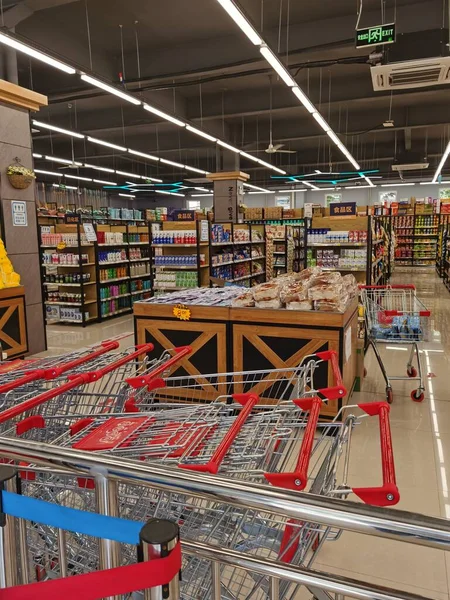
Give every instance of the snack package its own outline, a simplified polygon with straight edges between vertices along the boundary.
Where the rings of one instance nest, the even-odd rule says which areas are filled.
[[[340,283],[342,278],[340,273],[337,271],[333,271],[329,272],[323,272],[319,275],[314,277],[312,280],[312,286],[320,285],[337,284],[338,282]]]
[[[297,302],[298,301],[289,302],[286,306],[287,310],[303,310],[301,311],[309,310],[307,311],[312,310],[313,306],[312,302],[308,300],[303,300],[305,301],[301,301]]]
[[[280,291],[280,299],[282,303],[286,303],[292,302],[303,301],[308,299],[308,286],[306,282],[296,282],[282,287]]]
[[[348,295],[342,294],[338,299],[334,300],[319,300],[314,302],[314,309],[318,311],[325,312],[344,312],[348,302]]]
[[[265,309],[278,309],[282,307],[280,300],[277,298],[272,300],[262,301],[256,302],[255,306],[258,308]]]
[[[277,299],[279,302],[279,297],[280,283],[277,283],[275,279],[273,281],[262,284],[253,288],[253,297],[256,302],[263,302],[272,300]]]
[[[233,300],[231,306],[236,308],[253,307],[255,306],[255,302],[253,297],[253,293],[250,289],[249,291],[242,294]]]
[[[338,302],[343,293],[343,289],[342,285],[338,284],[318,284],[320,285],[315,285],[308,290],[308,296],[309,300],[315,301],[320,300],[324,300]]]
[[[317,266],[315,267],[310,267],[305,269],[298,273],[296,273],[292,276],[298,281],[305,281],[318,276],[322,273],[322,271],[321,267]]]

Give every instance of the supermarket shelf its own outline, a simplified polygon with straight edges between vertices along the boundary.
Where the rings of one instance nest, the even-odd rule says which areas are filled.
[[[150,258],[148,257],[144,257],[140,258],[134,259],[129,259],[129,262],[133,263],[136,262],[146,262],[150,261]]]
[[[172,265],[170,266],[166,265],[164,266],[160,265],[156,265],[153,267],[157,269],[161,269],[176,270],[187,270],[196,271],[197,269],[197,265],[193,265],[187,266],[184,265],[180,266]]]
[[[81,307],[84,305],[92,304],[97,302],[97,300],[89,300],[82,303],[71,302],[55,301],[45,301],[44,303],[45,305],[56,306],[60,305],[63,306],[68,306]]]
[[[116,311],[107,314],[101,315],[101,317],[102,319],[110,317],[132,311],[132,308],[130,307],[128,308],[120,309]]]
[[[50,320],[46,320],[47,324],[62,323],[67,323],[81,325],[83,324],[82,320],[62,319],[48,319]],[[86,319],[85,318],[85,323],[96,320],[99,318],[97,316],[93,316]]]
[[[130,242],[126,245],[132,246],[139,245],[148,245],[151,243],[148,241],[144,242]]]
[[[150,289],[147,289],[143,290],[138,290],[133,292],[132,291],[130,295],[132,296],[145,293],[151,293],[152,290]]]
[[[101,247],[117,247],[128,246],[129,244],[124,242],[122,243],[98,243],[98,246]]]
[[[254,259],[250,258],[245,258],[247,259],[239,259],[234,261],[234,264],[249,262],[250,262]]]
[[[362,242],[331,242],[327,243],[316,243],[308,244],[308,247],[313,247],[311,248],[318,247],[366,247],[368,243]],[[379,243],[384,240],[380,240],[372,243],[375,244]]]
[[[124,262],[128,262],[128,259],[122,259],[120,260],[111,261],[105,262],[99,262],[99,267],[102,267],[110,265],[123,264]]]
[[[102,285],[106,284],[120,281],[124,281],[130,279],[130,277],[126,276],[127,277],[116,278],[105,280],[101,280],[99,283]]]
[[[47,282],[43,282],[44,287],[45,286],[52,286],[77,287],[81,287],[81,283],[77,282],[78,283],[67,283]],[[91,282],[90,280],[89,282],[85,282],[84,281],[83,286],[96,285],[96,281]]]
[[[56,248],[59,246],[57,245],[41,245],[40,248],[45,249],[49,249]],[[78,248],[80,247],[77,243],[76,245],[65,245],[65,248],[63,249],[70,248]],[[95,245],[91,243],[88,244],[81,244],[81,247],[93,247]]]
[[[160,287],[156,285],[154,287],[155,292],[156,291],[180,291],[188,289],[194,289],[196,288],[180,287]]]
[[[249,279],[253,276],[251,275],[247,275],[242,277],[236,278],[230,281],[236,282],[241,281],[248,279]]]
[[[372,245],[377,245],[384,242],[385,241],[384,239],[380,239],[378,240],[372,241]],[[365,244],[364,244],[362,245],[367,245]]]
[[[81,266],[92,266],[96,263],[92,262],[90,263],[81,263],[81,265],[77,264],[71,264],[73,265],[67,264],[59,264],[61,263],[53,264],[45,264],[43,262],[41,266],[46,268],[53,267],[75,268],[79,268]]]
[[[170,244],[152,244],[153,247],[159,247],[168,248],[166,247],[175,248],[193,247],[197,248],[197,244],[172,244],[168,243]]]
[[[253,273],[251,277],[254,278],[258,277],[265,274],[267,272],[265,271],[260,271],[262,272],[254,273]]]
[[[413,257],[394,257],[394,260],[397,261],[413,260]]]
[[[437,238],[438,236],[438,234],[414,234],[415,239],[416,238],[420,237],[431,238]]]
[[[233,264],[234,264],[234,261],[226,261],[228,262],[224,262],[216,264],[211,264],[211,267],[214,268],[228,265]]]
[[[253,261],[257,260],[261,260],[266,258],[266,256],[264,255],[261,256],[253,257],[252,258]]]
[[[135,275],[129,277],[129,279],[136,279],[150,277],[151,275],[151,273],[147,273],[143,274]]]
[[[127,294],[116,295],[118,296],[113,296],[106,298],[100,299],[100,302],[104,302],[117,299],[117,298],[126,297],[132,295],[129,293],[125,293]]]

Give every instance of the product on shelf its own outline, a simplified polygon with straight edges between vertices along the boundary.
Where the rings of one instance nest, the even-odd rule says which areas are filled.
[[[159,272],[155,275],[154,284],[155,289],[185,288],[190,288],[197,287],[198,281],[196,271],[183,271],[179,272]]]
[[[91,274],[82,272],[84,273],[65,273],[67,274],[58,273],[54,274],[46,273],[44,280],[45,283],[56,284],[80,284],[81,282],[86,283],[90,282]]]
[[[153,244],[173,245],[182,244],[188,244],[193,245],[197,244],[197,234],[195,230],[177,230],[173,231],[165,230],[161,230],[153,233]]]
[[[232,229],[220,224],[211,224],[211,243],[227,243],[225,242],[233,243],[232,235]]]
[[[111,279],[128,278],[127,267],[113,267],[108,269],[100,269],[99,273],[101,282],[106,282]]]
[[[213,255],[211,259],[211,265],[213,266],[217,266],[223,263],[233,262],[233,254],[229,252],[221,252],[221,253]]]
[[[172,267],[170,266],[197,267],[197,257],[196,253],[191,255],[155,255],[154,261],[155,266],[163,266]],[[205,264],[205,255],[201,253],[200,258],[201,264]]]
[[[339,231],[334,231],[327,229],[308,229],[308,243],[312,245],[315,244],[348,244],[354,243],[367,244],[367,230],[361,230]]]
[[[55,247],[61,244],[65,244],[66,247],[78,247],[78,235],[75,231],[75,233],[65,233],[63,234],[59,233],[41,234],[42,246]],[[85,234],[81,232],[80,237],[82,246],[89,244]]]
[[[118,263],[125,262],[128,260],[126,251],[123,247],[122,249],[108,250],[102,250],[98,252],[98,260],[100,265],[104,264],[113,263]]]
[[[112,245],[116,244],[121,245],[126,243],[124,237],[125,234],[121,232],[99,231],[97,233],[97,240],[98,244],[105,244]]]
[[[54,253],[44,252],[42,256],[42,261],[44,265],[67,266],[79,265],[79,254],[67,253],[63,252],[59,253]],[[84,264],[89,262],[89,258],[88,254],[81,254],[81,263]]]
[[[131,263],[130,266],[130,277],[134,277],[140,275],[145,276],[143,275],[148,275],[150,274],[149,269],[149,263],[147,262],[137,262],[135,263]]]

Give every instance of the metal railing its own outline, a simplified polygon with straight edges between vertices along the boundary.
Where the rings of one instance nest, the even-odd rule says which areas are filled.
[[[152,489],[192,496],[207,501],[219,502],[242,509],[249,509],[273,514],[286,519],[316,523],[342,530],[444,550],[450,550],[450,522],[443,519],[396,510],[373,507],[339,499],[283,490],[268,486],[199,473],[110,456],[102,455],[17,439],[0,438],[0,456],[24,463],[32,464],[37,471],[60,472],[104,478],[103,501],[98,507],[103,514],[108,514],[109,496],[116,482],[148,487]],[[316,571],[283,562],[270,560],[235,550],[181,539],[183,553],[211,562],[211,599],[221,599],[220,565],[237,568],[266,577],[270,582],[268,597],[272,600],[288,597],[280,594],[280,582],[291,582],[306,586],[318,600],[339,599],[344,597],[379,600],[424,600],[422,596]],[[107,556],[112,557],[111,548],[106,548]],[[153,599],[160,596],[148,595]]]

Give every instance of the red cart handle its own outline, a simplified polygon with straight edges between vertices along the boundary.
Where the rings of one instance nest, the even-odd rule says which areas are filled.
[[[135,389],[141,388],[145,386],[151,386],[152,379],[154,379],[166,371],[168,367],[171,367],[179,362],[183,358],[192,352],[192,346],[182,346],[171,349],[176,354],[168,360],[158,366],[149,373],[148,374],[126,379],[126,383]],[[151,391],[150,387],[148,391]]]
[[[147,345],[137,346],[138,350],[122,358],[101,370],[73,375],[68,377],[68,381],[35,397],[25,401],[0,413],[0,424],[20,415],[41,405],[59,395],[73,389],[78,386],[98,380],[105,375],[115,369],[138,357],[144,352],[148,352],[153,350],[153,344],[145,344]]]
[[[38,369],[32,370],[24,376],[0,386],[0,394],[6,393],[21,386],[31,382],[43,379],[53,379],[74,368],[119,347],[119,342],[102,342],[100,348],[92,353],[73,360],[66,363],[60,367],[56,367],[48,369]]]
[[[371,416],[379,415],[383,483],[382,487],[353,488],[353,492],[362,500],[366,503],[377,506],[391,506],[396,504],[400,501],[400,496],[396,481],[393,451],[392,440],[389,417],[390,407],[386,402],[375,402],[358,404],[358,407]]]
[[[232,394],[233,399],[244,407],[218,446],[210,460],[205,464],[183,464],[177,465],[181,468],[196,471],[217,474],[220,466],[227,453],[246,421],[255,406],[259,401],[259,396],[253,394],[243,393],[241,394]]]
[[[412,312],[407,311],[387,310],[382,310],[384,311],[379,311],[387,317],[401,316],[414,314],[412,315],[414,316],[427,317],[431,317],[431,312],[428,310],[421,311],[410,313]]]
[[[334,400],[345,397],[347,393],[347,391],[343,383],[337,353],[333,350],[320,352],[315,354],[316,357],[324,361],[330,361],[335,385],[331,387],[318,389],[318,393],[325,398],[329,400]]]
[[[92,382],[97,380],[109,373],[132,361],[133,360],[139,358],[142,354],[150,352],[154,349],[154,345],[150,343],[136,346],[137,350],[108,365],[101,369],[81,374],[79,375],[86,378],[86,383]],[[74,379],[78,377],[78,375],[73,375],[68,377],[70,379]]]
[[[265,473],[264,476],[270,484],[286,489],[301,491],[305,488],[308,480],[308,469],[311,456],[315,433],[321,408],[324,402],[318,396],[304,399],[298,399],[293,401],[296,405],[304,411],[310,411],[309,417],[302,441],[296,466],[294,472],[284,473]]]

